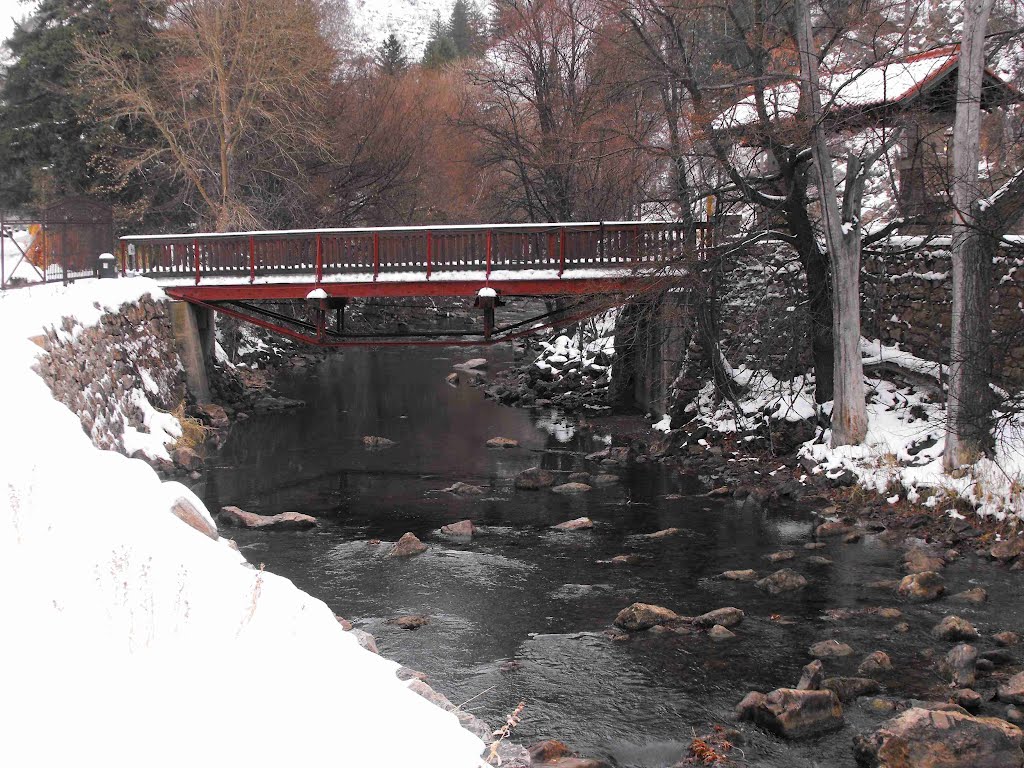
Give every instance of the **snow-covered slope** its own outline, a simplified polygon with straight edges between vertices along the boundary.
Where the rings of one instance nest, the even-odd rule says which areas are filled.
[[[351,43],[355,49],[365,53],[374,53],[391,32],[395,33],[404,45],[407,53],[411,59],[419,59],[422,55],[429,35],[432,22],[439,17],[443,21],[448,21],[455,0],[348,0]]]
[[[248,567],[224,540],[205,535],[170,513],[172,503],[183,496],[210,523],[201,502],[178,483],[163,483],[146,463],[93,447],[75,415],[52,399],[49,389],[31,367],[40,349],[27,338],[64,316],[74,316],[83,327],[97,321],[104,310],[159,290],[153,281],[139,278],[34,287],[0,294],[0,401],[5,405],[0,453],[0,655],[5,662],[0,679],[0,765],[71,765],[83,762],[114,766],[257,765],[477,768],[483,744],[448,714],[411,691],[394,675],[398,665],[362,649],[354,636],[342,630],[329,607],[274,574]]]

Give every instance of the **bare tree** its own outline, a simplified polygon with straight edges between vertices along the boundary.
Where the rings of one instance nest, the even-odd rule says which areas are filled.
[[[110,118],[138,119],[152,126],[161,141],[141,148],[125,163],[125,172],[140,168],[164,167],[184,183],[202,224],[224,230],[257,226],[271,221],[281,201],[304,184],[304,169],[310,160],[330,152],[322,113],[335,65],[335,54],[325,35],[320,5],[312,0],[180,0],[169,5],[165,24],[154,34],[153,49],[127,52],[110,46],[80,47],[84,75],[98,103]]]
[[[991,335],[990,295],[992,264],[1002,236],[1024,210],[1024,170],[1018,171],[995,193],[986,198],[981,188],[979,177],[982,89],[985,73],[985,51],[986,31],[995,0],[968,0],[965,4],[953,133],[953,167],[950,189],[955,211],[952,246],[953,286],[950,364],[951,370],[944,463],[947,470],[972,463],[992,450]]]

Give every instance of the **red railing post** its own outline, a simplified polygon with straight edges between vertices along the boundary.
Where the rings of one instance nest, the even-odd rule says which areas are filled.
[[[486,277],[489,279],[492,267],[492,233],[489,229],[486,234]]]
[[[432,234],[429,230],[426,235],[426,279],[429,280],[432,273]]]
[[[194,257],[195,275],[195,283],[197,286],[200,282],[201,277],[200,256],[199,243],[198,239],[194,239],[193,244]]]
[[[254,283],[255,279],[255,238],[251,234],[249,238],[248,249],[249,253],[250,283]]]
[[[559,234],[559,263],[560,265],[558,275],[560,278],[564,272],[565,266],[565,252],[566,248],[565,235],[565,228],[561,227]]]
[[[379,273],[379,233],[373,233],[373,280],[377,281]]]
[[[127,257],[126,250],[126,243],[122,240],[120,243],[121,269],[122,277],[126,276],[126,261]]]
[[[317,234],[316,239],[316,282],[319,283],[322,281],[323,273],[323,263],[322,242],[322,238],[320,234]]]

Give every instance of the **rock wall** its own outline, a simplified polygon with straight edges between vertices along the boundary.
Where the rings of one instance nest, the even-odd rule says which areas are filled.
[[[174,342],[167,302],[154,300],[147,294],[137,303],[123,305],[118,313],[107,313],[96,326],[85,328],[72,318],[64,318],[60,326],[48,330],[42,345],[49,354],[40,358],[37,370],[53,392],[54,397],[79,417],[83,428],[97,447],[129,454],[133,444],[132,433],[155,434],[154,410],[171,411],[186,399],[185,379]],[[150,455],[151,460],[164,458]],[[129,438],[126,448],[126,429]]]
[[[862,275],[864,298],[862,308],[862,327],[866,337],[879,339],[888,344],[899,343],[901,347],[920,357],[948,362],[951,309],[952,268],[949,250],[932,249],[910,254],[886,253],[882,255],[864,257]],[[991,296],[995,376],[1005,385],[1016,388],[1024,386],[1024,249],[1007,247],[995,261]]]

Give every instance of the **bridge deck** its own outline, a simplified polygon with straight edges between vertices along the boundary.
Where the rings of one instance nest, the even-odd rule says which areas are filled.
[[[334,296],[470,295],[486,284],[498,284],[502,293],[539,295],[617,290],[668,265],[675,265],[711,246],[709,226],[698,225],[692,229],[673,223],[641,222],[588,223],[337,229],[129,236],[121,238],[121,267],[155,278],[181,296],[201,296],[207,299],[303,298],[312,283]]]

